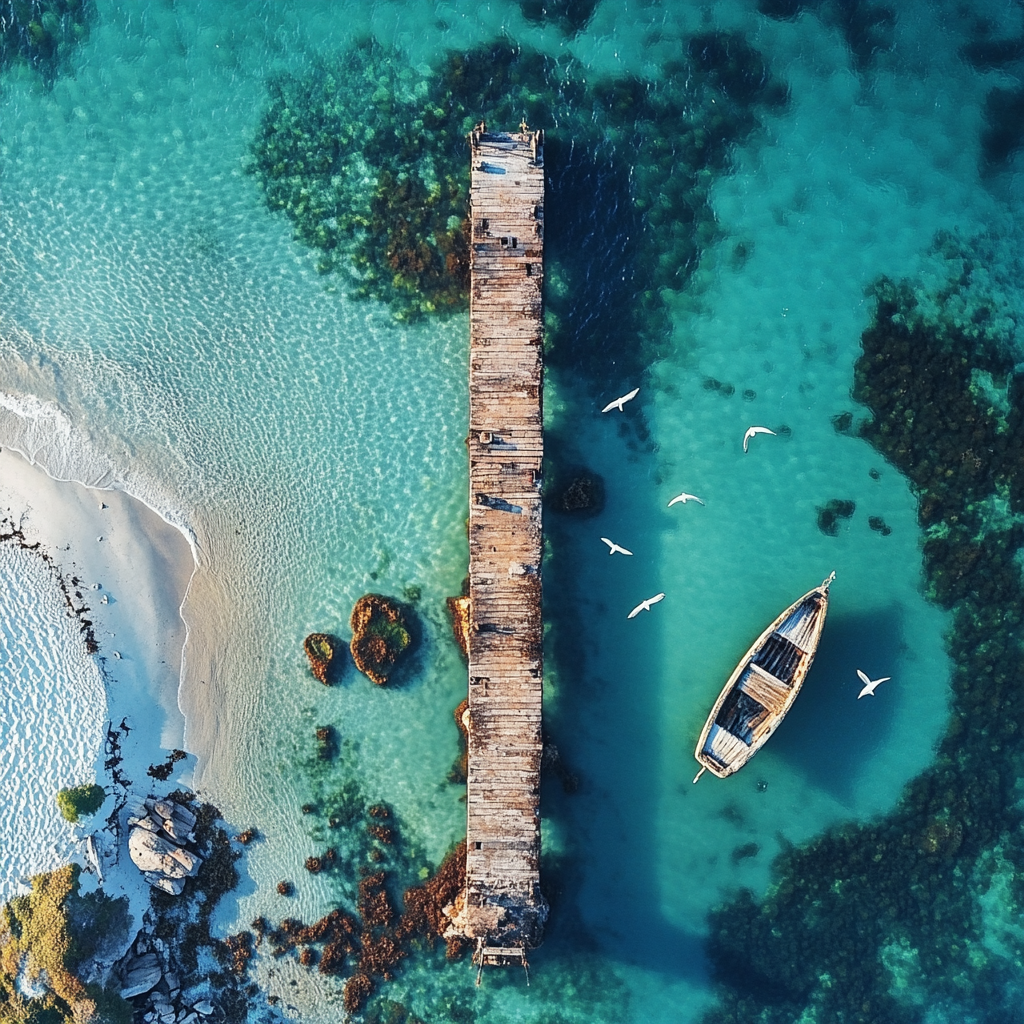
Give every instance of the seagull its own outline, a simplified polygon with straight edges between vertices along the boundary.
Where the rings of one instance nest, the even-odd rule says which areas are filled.
[[[616,408],[622,413],[624,404],[634,399],[640,390],[638,386],[627,394],[611,402],[602,409],[602,413],[606,413]]]
[[[618,553],[625,555],[632,555],[632,552],[604,537],[600,538],[609,548],[609,554],[612,555]]]
[[[777,436],[775,432],[766,427],[760,426],[751,426],[746,431],[743,438],[743,449],[746,454],[748,447],[749,440],[758,434],[762,433]]]
[[[858,699],[868,695],[874,696],[877,686],[886,681],[890,680],[892,677],[883,677],[872,681],[865,672],[857,668],[857,674],[864,685],[863,689],[858,695]]]
[[[685,504],[689,500],[694,500],[703,506],[705,504],[702,499],[701,499],[695,495],[684,492],[669,500],[668,507],[680,502]]]
[[[665,598],[665,593],[659,593],[651,598],[644,600],[628,614],[627,619],[632,619],[642,611],[650,610],[652,605],[661,601]]]

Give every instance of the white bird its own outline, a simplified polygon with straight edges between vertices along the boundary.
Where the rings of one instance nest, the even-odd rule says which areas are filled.
[[[877,687],[882,683],[891,679],[891,677],[883,677],[872,681],[865,672],[857,668],[857,674],[864,685],[861,691],[858,695],[858,699],[868,695],[873,696]]]
[[[112,654],[114,658],[120,660],[122,657],[121,653],[115,650],[116,651],[112,651]]]
[[[600,538],[609,548],[609,554],[612,555],[618,553],[631,556],[634,553],[617,544],[605,537]]]
[[[703,506],[705,504],[700,498],[695,495],[684,492],[669,500],[668,507],[680,502],[685,504],[688,500],[694,500]]]
[[[640,390],[638,386],[627,394],[611,402],[602,409],[602,413],[607,413],[613,409],[617,409],[622,413],[624,404],[634,399]]]
[[[628,614],[627,618],[632,619],[642,611],[650,610],[652,605],[661,601],[665,598],[665,593],[659,593],[653,597],[643,601]]]
[[[760,426],[751,426],[746,431],[743,438],[743,449],[745,453],[748,451],[749,440],[758,434],[762,433],[777,436],[775,432],[766,427]]]

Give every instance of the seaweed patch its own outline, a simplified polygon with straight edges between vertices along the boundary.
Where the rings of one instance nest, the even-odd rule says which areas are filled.
[[[745,1021],[778,1022],[807,1019],[896,1024],[924,1021],[926,1007],[947,1006],[949,1019],[965,1019],[983,1006],[993,1021],[1009,1011],[1019,940],[1008,937],[1002,951],[988,939],[981,901],[993,885],[994,863],[1007,865],[1003,914],[1017,916],[1024,898],[1024,849],[1018,781],[1024,761],[1024,665],[1021,630],[1024,584],[1014,556],[1024,543],[1024,377],[1015,367],[1016,318],[1010,294],[988,276],[990,240],[941,235],[932,256],[943,284],[935,290],[882,278],[874,287],[875,315],[862,337],[863,353],[856,363],[853,396],[872,412],[860,433],[906,477],[918,496],[925,574],[930,597],[953,614],[947,645],[953,662],[949,723],[932,765],[908,784],[892,813],[866,823],[840,825],[776,858],[771,888],[760,903],[746,890],[711,912],[709,948],[721,1000],[704,1018],[706,1024]],[[977,385],[978,371],[1005,384],[1006,408],[999,409]]]
[[[480,119],[511,130],[523,120],[549,130],[545,151],[549,215],[545,218],[547,363],[555,369],[570,369],[598,390],[613,376],[639,376],[668,329],[665,293],[685,290],[703,250],[719,235],[708,197],[715,178],[730,167],[730,147],[758,127],[761,112],[787,102],[786,86],[772,78],[763,56],[738,33],[708,32],[687,39],[656,80],[627,75],[590,82],[588,69],[563,53],[555,58],[505,40],[443,55],[424,73],[409,67],[399,52],[368,41],[324,59],[306,74],[279,76],[269,83],[270,99],[253,141],[248,169],[256,177],[269,209],[284,212],[294,222],[296,239],[316,250],[318,271],[348,281],[351,294],[388,303],[399,319],[462,310],[467,306],[469,277],[467,134]]]

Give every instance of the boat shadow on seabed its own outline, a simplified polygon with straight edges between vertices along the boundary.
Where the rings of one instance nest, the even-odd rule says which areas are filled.
[[[857,700],[861,685],[855,671],[861,667],[870,675],[897,674],[896,670],[906,646],[903,637],[901,610],[898,605],[883,610],[843,615],[834,609],[825,628],[815,660],[803,690],[771,744],[774,753],[798,767],[812,783],[844,803],[853,803],[855,784],[863,767],[887,740],[893,727],[897,693],[882,686],[875,696]]]

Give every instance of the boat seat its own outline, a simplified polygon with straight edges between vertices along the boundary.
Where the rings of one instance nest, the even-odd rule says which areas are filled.
[[[749,664],[739,682],[740,688],[765,707],[774,715],[780,712],[791,694],[791,690],[785,683],[764,670],[759,665]]]
[[[713,724],[704,745],[703,751],[724,767],[746,759],[749,754],[749,746],[741,739],[716,724]]]

